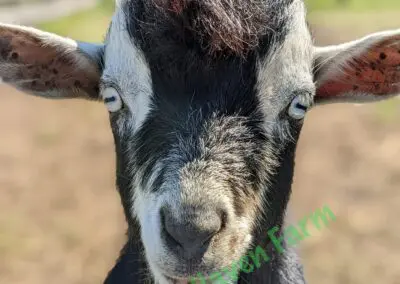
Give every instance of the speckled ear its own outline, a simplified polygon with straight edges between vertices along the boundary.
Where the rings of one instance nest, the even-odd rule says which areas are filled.
[[[317,88],[316,103],[325,102],[346,101],[355,102],[372,101],[384,99],[400,94],[400,30],[373,34],[360,40],[337,46],[333,46],[315,49],[315,60],[314,71]]]
[[[20,26],[0,24],[0,76],[4,82],[8,83],[23,91],[40,96],[52,98],[76,98],[99,99],[99,95],[98,86],[101,73],[99,60],[101,60],[102,46],[98,45],[84,44],[79,44],[78,42],[34,29]]]

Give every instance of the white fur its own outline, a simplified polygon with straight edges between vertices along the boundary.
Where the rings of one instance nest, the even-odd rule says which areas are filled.
[[[152,85],[150,71],[142,51],[138,49],[126,30],[125,16],[122,9],[117,9],[112,20],[112,24],[106,39],[105,56],[105,67],[102,78],[105,86],[109,85],[117,88],[125,105],[129,108],[134,117],[131,120],[130,130],[134,132],[139,129],[150,110],[150,102],[152,94]],[[154,261],[159,253],[159,249],[163,247],[160,236],[160,229],[159,210],[162,200],[154,198],[146,189],[140,188],[142,173],[141,175],[140,169],[136,169],[135,178],[131,183],[133,204],[132,215],[140,221],[141,227],[141,238],[143,241],[145,249],[145,255],[151,271],[156,283],[164,284],[168,282],[158,268]],[[157,175],[158,171],[154,170],[148,186],[149,186]],[[135,151],[140,151],[140,149],[130,149],[129,155],[135,156]],[[123,4],[121,1],[117,1],[117,7]],[[156,169],[161,167],[155,166]]]
[[[159,163],[154,168],[154,170],[145,189],[143,188],[139,188],[140,180],[142,176],[139,172],[136,176],[136,180],[133,181],[132,186],[135,189],[133,195],[133,203],[132,214],[140,220],[141,228],[141,236],[145,249],[145,255],[155,281],[160,284],[168,284],[169,282],[162,272],[160,268],[157,264],[163,261],[160,256],[168,254],[168,250],[165,247],[160,237],[161,233],[160,214],[159,214],[161,206],[165,203],[165,196],[156,198],[153,194],[148,193],[148,189],[161,170],[163,165]]]
[[[287,13],[293,16],[290,26],[290,31],[281,47],[259,63],[257,88],[263,112],[265,116],[266,126],[265,126],[269,134],[278,129],[280,136],[286,139],[290,133],[286,133],[284,125],[284,121],[279,120],[279,115],[290,103],[294,99],[296,95],[305,96],[301,100],[311,101],[315,91],[312,75],[312,40],[306,24],[306,11],[303,1],[295,0],[292,4]],[[304,94],[296,94],[296,92],[304,90]]]
[[[102,80],[118,87],[122,100],[131,111],[132,115],[134,116],[132,128],[135,131],[140,127],[150,110],[150,101],[152,94],[152,85],[149,67],[146,62],[142,51],[136,48],[125,27],[125,16],[122,10],[117,10],[113,18],[111,28],[106,41],[105,54],[105,67]]]
[[[141,50],[137,48],[127,32],[126,27],[125,16],[122,9],[117,9],[112,20],[112,24],[106,39],[105,56],[105,67],[102,78],[105,87],[110,86],[117,88],[123,102],[129,109],[133,116],[129,131],[137,131],[141,126],[150,110],[150,103],[153,93],[150,72],[148,65]],[[163,248],[160,236],[160,230],[159,209],[163,200],[156,198],[148,193],[147,188],[157,176],[159,170],[154,170],[148,186],[144,189],[140,187],[142,175],[139,169],[134,169],[139,171],[134,174],[135,178],[132,182],[132,196],[133,202],[132,215],[140,221],[141,227],[141,238],[143,241],[145,249],[145,255],[153,277],[157,283],[163,284],[167,284],[168,282],[159,269],[155,261],[160,254],[159,250]],[[131,149],[127,155],[135,156],[135,151],[140,151],[140,149]],[[117,1],[117,7],[121,6],[123,1]],[[154,169],[160,169],[159,165]]]

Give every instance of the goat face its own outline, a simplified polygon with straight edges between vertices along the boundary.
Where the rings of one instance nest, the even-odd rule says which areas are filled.
[[[315,92],[312,77],[312,44],[306,24],[303,3],[297,2],[280,8],[281,14],[270,22],[271,27],[277,34],[265,33],[256,48],[230,49],[230,45],[201,49],[199,37],[208,38],[200,31],[187,31],[154,7],[132,2],[125,4],[115,16],[106,41],[104,69],[102,83],[103,94],[115,96],[115,102],[122,101],[121,109],[110,115],[116,140],[120,177],[119,187],[130,193],[126,196],[133,204],[126,205],[139,222],[147,259],[153,273],[157,279],[172,278],[185,279],[200,272],[208,275],[231,264],[245,254],[254,239],[253,235],[262,214],[268,215],[271,208],[265,207],[264,199],[270,199],[268,192],[273,192],[274,174],[284,158],[282,153],[287,153],[294,147],[304,114],[304,107],[310,106]],[[162,27],[168,32],[155,30],[152,26]],[[284,204],[273,208],[283,212]],[[282,196],[287,197],[288,192],[280,192]],[[168,15],[179,18],[183,15]],[[284,183],[290,184],[291,177]],[[179,38],[185,33],[186,39]],[[300,105],[292,104],[293,100]]]
[[[304,6],[301,0],[259,1],[233,1],[238,5],[232,6],[225,0],[207,1],[137,1],[120,2],[103,45],[95,46],[66,39],[33,29],[9,25],[0,25],[0,75],[4,80],[31,94],[53,98],[66,97],[80,97],[104,100],[109,110],[117,156],[117,182],[130,227],[139,226],[147,262],[155,279],[161,283],[169,283],[175,279],[184,280],[201,272],[208,275],[238,260],[259,238],[260,226],[268,227],[281,224],[290,192],[295,146],[306,110],[315,102],[355,101],[387,98],[400,92],[400,36],[398,31],[375,34],[360,40],[339,46],[314,48],[306,23]],[[231,21],[239,24],[236,31],[231,25]]]

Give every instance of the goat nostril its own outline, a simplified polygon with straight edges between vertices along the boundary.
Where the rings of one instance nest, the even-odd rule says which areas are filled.
[[[202,244],[204,246],[208,245],[216,235],[217,234],[221,231],[219,230],[215,232],[212,232],[208,235],[209,236],[205,238]]]
[[[227,225],[228,219],[228,215],[225,210],[224,212],[223,209],[221,212],[220,210],[220,215],[221,225],[219,231],[218,229],[218,233],[219,233],[225,229]]]
[[[165,237],[166,237],[168,243],[175,246],[182,248],[183,248],[183,245],[169,232],[166,228],[162,231],[165,233]]]
[[[161,230],[163,234],[166,238],[169,243],[174,245],[177,246],[182,247],[182,246],[174,237],[170,232],[173,229],[169,228],[170,226],[169,220],[166,219],[166,216],[165,211],[167,211],[167,209],[163,208],[160,210],[160,214],[161,224],[162,230]]]

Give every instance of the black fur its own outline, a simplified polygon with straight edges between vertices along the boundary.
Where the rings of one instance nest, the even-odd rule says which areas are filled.
[[[164,64],[178,59],[173,56],[177,54],[188,63],[190,59],[199,59],[203,61],[217,57],[238,56],[246,59],[249,53],[260,52],[264,54],[272,48],[277,47],[284,39],[287,33],[287,24],[290,16],[286,12],[287,8],[294,0],[235,0],[231,1],[223,0],[175,0],[189,3],[181,14],[176,14],[157,5],[157,3],[170,2],[174,0],[154,0],[144,1],[140,0],[130,1],[126,3],[124,9],[128,19],[127,28],[135,42],[139,42],[142,48],[146,51],[148,56],[165,58]],[[230,8],[225,13],[233,18],[216,15],[217,11],[213,12],[212,8],[230,6],[226,3],[233,3],[234,9]],[[163,64],[164,70],[168,70],[168,65]],[[232,25],[232,21],[237,24]]]

